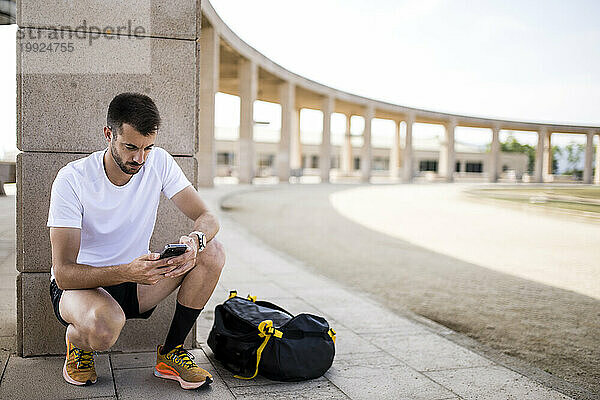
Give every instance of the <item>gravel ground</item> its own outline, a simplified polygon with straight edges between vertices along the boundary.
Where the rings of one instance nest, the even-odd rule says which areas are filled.
[[[341,185],[290,185],[272,187],[231,196],[223,204],[231,217],[270,245],[306,263],[320,273],[375,296],[381,303],[400,313],[410,310],[465,334],[494,349],[526,361],[537,367],[600,396],[600,301],[597,295],[600,241],[600,226],[584,222],[573,222],[553,216],[535,215],[498,206],[473,203],[457,194],[460,186],[444,185],[351,186]]]

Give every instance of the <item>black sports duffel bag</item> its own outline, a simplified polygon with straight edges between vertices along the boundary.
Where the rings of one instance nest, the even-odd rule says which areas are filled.
[[[312,379],[322,376],[332,365],[335,352],[335,333],[324,318],[309,314],[293,315],[277,305],[264,301],[256,301],[256,297],[249,296],[245,299],[237,296],[237,292],[232,291],[228,300],[216,306],[214,323],[208,338],[208,344],[217,359],[239,379],[252,379],[258,374],[273,380],[284,381],[298,381]]]

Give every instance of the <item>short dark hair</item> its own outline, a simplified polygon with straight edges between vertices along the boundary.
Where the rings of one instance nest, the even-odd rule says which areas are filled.
[[[157,131],[161,121],[157,107],[151,98],[143,94],[126,92],[119,94],[113,98],[108,108],[107,117],[107,124],[115,136],[124,123],[128,124],[145,136],[149,136],[153,132]]]

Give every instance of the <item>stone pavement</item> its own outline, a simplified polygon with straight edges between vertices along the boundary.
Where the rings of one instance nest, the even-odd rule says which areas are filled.
[[[313,399],[363,398],[394,399],[563,399],[569,398],[446,338],[452,331],[431,323],[423,323],[394,314],[361,293],[355,293],[328,279],[311,272],[310,268],[266,246],[224,215],[220,215],[221,229],[218,238],[225,246],[227,254],[226,266],[216,291],[198,320],[199,349],[193,351],[199,364],[215,373],[215,382],[207,389],[184,391],[174,381],[166,381],[153,377],[152,371],[155,355],[151,353],[105,353],[97,357],[98,383],[89,387],[75,387],[64,382],[61,375],[64,357],[39,357],[23,359],[4,351],[0,353],[0,399],[39,399],[127,398],[167,399],[199,397],[209,399],[253,399],[276,398]],[[226,299],[229,291],[235,289],[241,295],[251,294],[279,304],[293,313],[306,312],[324,316],[337,333],[335,362],[324,377],[312,381],[297,383],[278,383],[259,377],[251,381],[237,380],[215,360],[205,341],[212,323],[214,306]],[[8,277],[14,281],[14,265],[4,261],[10,258],[10,232],[3,219],[1,243],[2,270],[1,307],[2,329],[8,322],[13,330],[14,296],[5,283]],[[252,187],[223,186],[200,192],[216,212],[220,197],[230,191],[256,190]],[[3,217],[9,207],[14,206],[9,198],[0,199]],[[2,338],[5,349],[11,341],[9,335]]]

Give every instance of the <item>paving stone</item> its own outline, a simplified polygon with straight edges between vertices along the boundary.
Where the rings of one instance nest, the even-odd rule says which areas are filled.
[[[7,350],[1,349],[0,350],[0,386],[2,382],[2,377],[6,366],[8,362],[11,352]]]
[[[389,335],[373,335],[370,342],[419,371],[428,371],[455,368],[461,368],[493,365],[491,361],[479,355],[435,334],[414,335],[404,335],[393,334]]]
[[[0,289],[0,310],[14,310],[16,306],[16,292],[14,288],[9,289]]]
[[[257,300],[264,300],[274,302],[271,300],[278,298],[296,298],[294,294],[287,291],[276,284],[268,281],[253,283],[240,280],[234,281],[221,281],[221,286],[226,285],[225,287],[229,287],[228,293],[231,290],[237,290],[238,296],[245,297],[249,294],[253,296],[257,296]]]
[[[331,305],[323,305],[319,307],[321,309],[333,318],[357,333],[370,335],[376,333],[393,332],[397,334],[424,334],[431,333],[421,326],[395,314],[385,309],[380,306],[376,306],[366,302],[361,302],[360,299],[355,297],[351,306],[338,303]],[[312,301],[312,299],[307,299],[307,301]]]
[[[226,399],[234,399],[234,397],[221,379],[215,378],[214,382],[209,386],[200,388],[195,390],[185,390],[180,387],[179,383],[175,381],[158,378],[153,375],[153,368],[140,368],[136,369],[126,369],[114,370],[114,374],[118,397],[124,399],[145,399],[149,400],[154,399],[161,400],[197,398],[221,400]]]
[[[369,399],[373,398],[388,399],[444,399],[452,397],[453,393],[432,381],[388,354],[381,352],[369,354],[356,354],[337,357],[333,365],[325,375],[329,380],[351,398],[356,399]]]
[[[64,357],[47,357],[25,358],[13,356],[9,360],[0,389],[0,398],[4,400],[15,399],[67,399],[115,396],[114,387],[107,354],[96,355],[95,362],[98,379],[97,383],[93,385],[80,387],[66,383],[62,375],[62,370],[64,363]]]
[[[16,257],[11,258],[11,264],[14,271],[9,272],[11,273],[4,273],[0,274],[0,289],[10,289],[16,292],[16,278],[17,272],[15,267],[16,263]]]
[[[504,400],[509,399],[519,400],[534,399],[546,400],[561,399],[569,399],[569,397],[538,384],[528,378],[500,366],[489,366],[487,367],[480,367],[440,371],[425,372],[425,374],[435,381],[449,389],[464,399]]]
[[[141,352],[139,353],[111,353],[110,356],[113,370],[124,369],[141,368],[154,367],[156,364],[156,352]],[[200,349],[187,350],[195,356],[195,362],[199,365],[210,365],[210,361],[204,352]]]
[[[231,389],[237,399],[331,399],[346,399],[348,398],[340,389],[324,378],[320,378],[309,381],[289,383],[284,383],[253,385],[233,387]]]
[[[336,332],[336,343],[335,341],[336,358],[341,355],[363,353],[372,354],[380,351],[380,349],[361,336],[346,328],[337,328],[334,326],[333,328]]]
[[[12,310],[8,309],[3,309],[5,310],[0,309],[0,336],[16,336],[16,312],[13,308]]]

